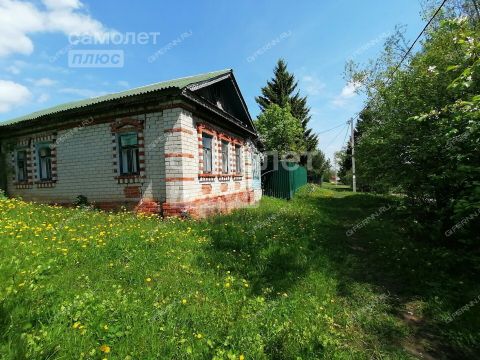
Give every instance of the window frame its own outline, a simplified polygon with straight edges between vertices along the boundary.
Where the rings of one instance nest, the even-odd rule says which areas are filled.
[[[139,135],[137,131],[130,131],[126,132],[122,132],[117,135],[119,163],[119,172],[121,176],[136,176],[140,175],[140,163],[139,154],[140,150],[139,143]],[[122,145],[122,137],[130,136],[135,134],[136,138],[136,145]],[[124,150],[129,152],[133,151],[134,157],[129,158],[127,154],[126,164],[127,170],[124,169]],[[129,159],[132,161],[134,160],[135,162],[129,165]],[[135,171],[132,169],[135,164]]]
[[[235,145],[235,170],[237,174],[242,174],[243,172],[242,153],[242,149],[241,145]]]
[[[252,179],[256,181],[262,180],[261,179],[261,171],[260,158],[259,154],[258,154],[254,152],[252,155]]]
[[[28,149],[26,148],[17,148],[19,149],[15,149],[15,162],[16,178],[17,182],[21,183],[25,183],[28,182]],[[23,171],[20,171],[19,160],[19,153],[24,153],[23,164]],[[20,178],[20,174],[22,174],[24,178]]]
[[[39,181],[44,182],[52,181],[53,179],[52,161],[53,157],[52,152],[52,143],[41,143],[37,145],[37,157],[38,173],[38,177]],[[41,153],[42,149],[48,149],[48,155],[43,156]],[[46,174],[44,174],[43,165],[45,159],[45,170]]]
[[[203,173],[208,174],[212,174],[213,172],[213,136],[210,135],[206,133],[202,133],[202,143],[203,165]],[[209,143],[209,147],[206,146],[206,141],[207,139]]]
[[[228,141],[222,140],[221,143],[221,170],[222,174],[228,174],[230,170],[229,157],[229,150],[230,144]]]

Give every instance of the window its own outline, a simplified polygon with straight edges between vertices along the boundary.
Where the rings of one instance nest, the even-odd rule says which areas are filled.
[[[51,148],[50,144],[42,144],[38,146],[38,157],[39,173],[39,177],[41,181],[47,181],[52,180],[52,159]]]
[[[212,137],[208,135],[202,133],[203,158],[203,172],[206,173],[212,173],[212,161],[213,163],[212,154]]]
[[[120,150],[119,154],[120,160],[120,175],[135,175],[139,174],[139,156],[138,137],[137,133],[127,133],[119,135],[119,146]]]
[[[221,145],[222,165],[222,173],[227,174],[229,171],[229,155],[228,151],[229,143],[225,141],[222,141]]]
[[[252,157],[252,167],[253,179],[256,180],[260,180],[260,158],[258,154],[253,154]]]
[[[242,166],[241,147],[238,145],[236,145],[235,148],[235,159],[236,173],[238,173],[238,174],[242,173]]]
[[[16,153],[16,167],[17,181],[20,182],[24,182],[28,180],[27,175],[27,151],[23,149],[22,150],[18,150]]]

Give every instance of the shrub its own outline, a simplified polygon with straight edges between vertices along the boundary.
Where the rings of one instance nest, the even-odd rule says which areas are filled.
[[[73,205],[80,207],[87,207],[90,205],[88,200],[86,196],[82,195],[78,195],[73,203]]]

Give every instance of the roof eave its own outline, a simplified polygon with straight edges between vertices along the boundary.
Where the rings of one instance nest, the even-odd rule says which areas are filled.
[[[46,115],[36,118],[16,123],[1,126],[2,133],[0,134],[0,138],[8,137],[12,134],[23,130],[29,128],[33,129],[41,126],[43,130],[49,130],[55,128],[64,122],[60,121],[66,117],[79,118],[92,115],[92,112],[100,113],[113,110],[120,110],[120,108],[145,105],[145,103],[154,102],[159,102],[168,101],[177,97],[181,92],[179,88],[171,88],[156,90],[151,92],[98,103],[78,108],[69,109]]]
[[[193,102],[198,105],[207,110],[214,113],[236,127],[236,128],[248,133],[249,135],[253,135],[254,139],[258,137],[256,131],[249,128],[238,119],[232,115],[228,113],[214,105],[210,103],[201,97],[197,95],[190,89],[187,88],[182,91],[181,95],[186,99]]]

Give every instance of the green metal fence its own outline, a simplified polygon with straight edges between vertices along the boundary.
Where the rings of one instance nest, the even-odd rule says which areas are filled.
[[[262,183],[263,193],[268,196],[287,199],[291,199],[299,188],[307,183],[307,172],[306,168],[297,164],[297,163],[285,161],[281,161],[275,166],[271,163],[262,174]]]

